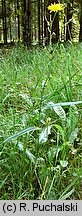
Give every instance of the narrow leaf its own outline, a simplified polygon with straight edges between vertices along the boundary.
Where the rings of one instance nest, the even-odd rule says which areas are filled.
[[[68,194],[68,193],[72,186],[73,187],[74,186],[76,181],[77,181],[78,178],[77,178],[73,180],[66,188],[62,194],[59,198],[60,199],[65,199],[66,194]],[[73,190],[74,190],[74,189],[73,188]],[[67,198],[67,197],[66,196],[66,198]]]
[[[43,107],[43,110],[48,108],[62,106],[70,106],[80,104],[82,104],[82,101],[68,102],[67,102],[53,103],[52,101],[50,102]]]
[[[66,118],[66,115],[64,109],[60,106],[56,107],[53,107],[54,110],[57,115],[63,120],[67,119]]]
[[[64,142],[64,135],[65,137],[64,133],[64,129],[59,125],[57,124],[53,125],[58,129],[58,131],[61,135]]]
[[[62,195],[61,200],[65,200],[71,196],[74,192],[75,189],[73,188],[72,190],[63,196]]]
[[[36,159],[34,155],[27,149],[26,150],[26,154],[30,160],[34,163],[35,163],[35,159]],[[22,144],[20,142],[18,145],[19,150],[23,151],[24,148]]]
[[[50,133],[51,126],[48,126],[44,129],[43,130],[40,134],[39,137],[39,142],[42,142],[43,143],[47,141],[48,137],[48,136]]]
[[[73,143],[78,134],[78,128],[75,128],[75,129],[71,134],[69,138],[69,142],[72,143]]]
[[[33,106],[33,104],[31,100],[28,95],[24,94],[19,94],[19,96],[21,96],[29,105]]]
[[[9,137],[5,140],[4,141],[3,143],[5,143],[20,136],[24,134],[28,133],[32,131],[38,130],[40,128],[33,127],[29,127],[25,129],[19,132],[18,132],[15,134]]]

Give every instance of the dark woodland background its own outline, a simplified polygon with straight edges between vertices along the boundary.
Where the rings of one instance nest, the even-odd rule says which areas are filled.
[[[17,42],[22,42],[26,45],[28,46],[36,44],[41,44],[45,45],[49,43],[49,35],[48,26],[49,16],[49,12],[47,8],[48,5],[54,2],[57,3],[63,3],[65,4],[65,8],[64,12],[58,12],[53,23],[53,27],[52,32],[54,37],[52,38],[52,42],[54,43],[60,41],[68,41],[68,40],[77,42],[78,41],[82,41],[82,0],[60,0],[62,1],[54,0],[4,0],[0,0],[0,45],[5,44],[5,45],[9,43],[13,44]],[[53,18],[53,14],[52,12],[52,16]]]

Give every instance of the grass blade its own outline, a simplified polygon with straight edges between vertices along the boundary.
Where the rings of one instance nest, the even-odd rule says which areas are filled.
[[[75,105],[82,104],[82,101],[68,102],[67,102],[53,103],[52,101],[50,102],[44,106],[42,110],[49,108],[51,108],[61,106],[70,106]]]
[[[58,199],[62,200],[65,200],[71,196],[74,192],[75,189],[73,188],[72,190],[60,198]]]
[[[70,190],[72,186],[74,186],[78,178],[77,178],[69,184],[66,188],[62,194],[59,198],[59,200],[62,200],[67,198],[74,192],[74,188],[70,191],[68,190]]]
[[[18,132],[4,140],[3,143],[5,143],[12,140],[13,139],[14,139],[24,134],[28,133],[32,131],[38,130],[40,128],[33,127],[29,127],[25,129],[19,132]]]

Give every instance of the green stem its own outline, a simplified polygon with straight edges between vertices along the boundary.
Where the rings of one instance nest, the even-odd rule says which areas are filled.
[[[51,16],[51,12],[50,15],[50,46],[52,46],[52,40],[51,42],[52,38],[52,25],[56,15],[56,14],[55,12],[52,20]]]
[[[52,31],[51,33],[52,29],[52,24],[51,13],[50,16],[50,47],[52,45],[52,41],[51,43],[52,37]]]

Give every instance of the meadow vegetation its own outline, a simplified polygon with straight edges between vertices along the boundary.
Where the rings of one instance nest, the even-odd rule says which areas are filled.
[[[78,199],[82,199],[82,43],[72,45],[56,44],[52,51],[49,47],[45,48],[34,48],[29,50],[21,45],[8,50],[4,55],[2,49],[0,52],[0,199],[25,199],[29,200],[36,199]]]

